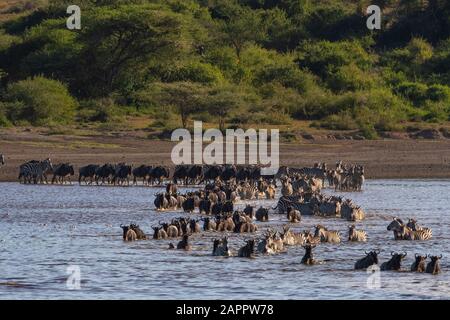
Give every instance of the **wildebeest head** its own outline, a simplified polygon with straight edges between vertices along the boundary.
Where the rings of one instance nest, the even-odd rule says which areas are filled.
[[[440,273],[440,265],[439,260],[442,259],[442,253],[440,256],[436,256],[428,255],[428,256],[431,260],[428,264],[426,268],[426,272],[429,273],[436,274]]]
[[[313,259],[313,254],[312,249],[316,248],[315,247],[315,245],[307,244],[308,245],[304,245],[303,248],[305,249],[305,253],[304,257],[308,258],[309,259]]]
[[[243,211],[245,214],[246,215],[252,218],[254,217],[254,209],[251,205],[247,204]]]
[[[373,251],[367,252],[365,251],[366,257],[371,263],[372,261],[371,265],[374,264],[378,264],[378,255],[380,252],[380,250],[371,250]]]
[[[423,256],[416,253],[415,256],[415,262],[412,264],[411,271],[425,272],[425,260],[427,259],[427,255],[425,255]]]
[[[162,228],[163,227],[153,226],[152,227],[153,231],[154,229],[153,239],[160,239],[160,232],[159,232]]]
[[[254,249],[255,241],[254,239],[249,239],[247,240],[246,241],[246,249],[248,253],[252,254],[254,253]]]
[[[128,231],[130,228],[130,226],[128,226],[120,225],[120,226],[123,230],[123,237],[124,241],[126,239],[126,235]]]
[[[407,256],[407,254],[406,252],[402,253],[404,254],[400,253],[391,252],[391,258],[389,261],[391,271],[392,270],[399,270],[401,267],[401,263],[403,259]]]

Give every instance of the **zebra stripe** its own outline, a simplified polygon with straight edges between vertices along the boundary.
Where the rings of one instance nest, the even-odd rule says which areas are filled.
[[[47,183],[47,179],[46,175],[47,171],[52,170],[53,168],[50,159],[47,159],[43,161],[31,161],[21,165],[19,172],[19,180],[23,179],[23,183],[31,183],[32,179],[35,185],[40,182],[44,182]]]

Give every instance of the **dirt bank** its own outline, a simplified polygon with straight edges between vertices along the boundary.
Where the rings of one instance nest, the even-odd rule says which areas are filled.
[[[378,140],[374,141],[358,140],[336,140],[324,139],[306,140],[299,142],[280,145],[280,157],[281,164],[291,166],[302,166],[311,165],[317,161],[324,161],[332,165],[338,160],[355,163],[360,163],[366,166],[366,178],[450,178],[450,139],[434,140],[416,140],[412,139],[396,140]],[[49,135],[38,131],[30,130],[7,129],[0,131],[0,153],[4,153],[7,165],[0,168],[0,181],[16,181],[19,165],[28,160],[50,157],[54,163],[63,162],[70,162],[77,167],[91,163],[119,162],[124,161],[137,165],[142,163],[171,165],[170,154],[174,143],[167,141],[150,140],[144,137],[131,132],[124,134],[101,134],[80,136],[66,135]]]

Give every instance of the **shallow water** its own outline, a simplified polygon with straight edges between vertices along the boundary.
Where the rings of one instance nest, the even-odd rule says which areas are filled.
[[[152,224],[185,214],[181,212],[154,212],[153,195],[159,189],[140,187],[33,186],[14,183],[0,183],[0,299],[258,299],[450,299],[449,261],[450,229],[450,180],[368,180],[363,191],[359,193],[339,193],[361,205],[367,213],[366,220],[357,223],[357,227],[366,230],[369,236],[368,243],[349,243],[345,240],[340,244],[321,244],[314,250],[315,258],[323,261],[321,265],[307,266],[299,264],[305,250],[300,247],[289,247],[287,252],[270,256],[258,256],[254,259],[211,257],[212,239],[218,234],[210,232],[193,236],[193,252],[183,252],[167,249],[169,243],[179,240],[152,240],[127,243],[122,242],[120,224],[138,223],[148,234]],[[380,287],[367,288],[368,273],[353,270],[354,262],[371,248],[381,248],[380,263],[388,260],[391,251],[407,251],[408,255],[403,264],[405,270],[409,269],[415,253],[443,254],[442,265],[443,273],[436,276],[406,272],[380,272]],[[392,233],[385,229],[393,216],[417,218],[420,224],[432,228],[434,237],[428,241],[394,241]],[[346,235],[349,223],[344,220],[302,216],[302,222],[291,226],[295,230],[311,229],[317,222]],[[81,289],[73,290],[67,286],[67,268],[71,265],[79,266],[81,275]],[[269,223],[257,223],[260,231],[269,226],[282,226],[285,216],[271,214]],[[244,236],[230,234],[230,247],[235,253],[243,243]],[[275,201],[260,200],[247,203],[275,206]]]

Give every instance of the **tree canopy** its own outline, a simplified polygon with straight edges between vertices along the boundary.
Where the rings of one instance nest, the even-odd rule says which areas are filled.
[[[165,110],[164,118],[175,118],[185,128],[190,119],[201,118],[218,124],[221,129],[239,123],[261,123],[276,124],[289,123],[293,120],[313,120],[316,126],[338,129],[360,129],[366,132],[400,129],[403,122],[444,122],[450,120],[450,2],[445,0],[415,1],[391,0],[376,1],[280,0],[107,0],[83,0],[78,2],[82,9],[82,30],[69,30],[65,27],[66,9],[71,0],[41,0],[34,5],[9,10],[20,13],[0,22],[0,115],[13,123],[24,121],[37,125],[40,118],[56,121],[93,121],[99,117],[77,117],[77,113],[111,100],[115,110],[129,110],[162,116],[161,110]],[[365,7],[377,3],[382,9],[382,30],[367,30]],[[67,106],[49,101],[48,108],[43,104],[50,96],[57,97]],[[28,116],[25,108],[35,108]],[[17,112],[11,112],[13,104],[17,106]],[[49,88],[48,96],[41,88]]]

